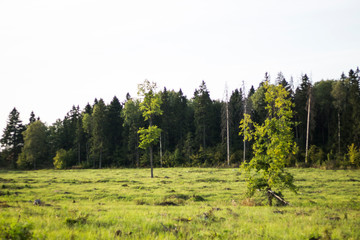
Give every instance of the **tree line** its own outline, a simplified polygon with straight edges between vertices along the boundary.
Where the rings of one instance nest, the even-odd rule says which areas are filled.
[[[242,88],[233,90],[228,100],[212,100],[204,80],[189,99],[181,90],[156,89],[156,84],[151,85],[146,81],[142,84],[143,92],[139,91],[139,97],[133,97],[127,94],[123,103],[115,96],[108,105],[101,99],[95,99],[92,104],[88,104],[82,109],[74,105],[65,116],[48,127],[32,112],[28,122],[24,125],[16,108],[11,111],[0,141],[2,146],[0,154],[0,163],[3,168],[35,169],[52,167],[59,168],[145,167],[150,167],[150,157],[152,165],[165,167],[182,166],[236,166],[244,161],[249,161],[253,156],[253,139],[244,140],[244,134],[240,134],[240,123],[248,114],[255,125],[263,125],[270,112],[266,108],[266,82],[270,82],[270,76],[266,73],[264,79],[256,89],[252,87],[246,94]],[[360,166],[360,72],[358,68],[341,75],[339,79],[319,81],[313,84],[306,74],[302,75],[300,83],[296,88],[280,73],[276,76],[274,85],[282,85],[287,92],[286,97],[291,102],[292,122],[291,132],[297,145],[298,150],[288,154],[287,166],[308,166],[332,168]],[[147,87],[152,87],[150,91],[143,90]],[[227,160],[227,149],[229,149],[229,157]]]

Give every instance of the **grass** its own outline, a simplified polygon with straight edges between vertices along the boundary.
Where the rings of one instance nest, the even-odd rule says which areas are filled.
[[[49,170],[27,171],[0,171],[0,238],[10,231],[30,233],[37,239],[360,239],[360,170],[350,170],[288,169],[294,174],[299,191],[298,195],[288,192],[282,192],[291,205],[284,207],[273,207],[263,206],[267,199],[259,193],[252,199],[247,199],[245,195],[246,185],[238,169],[166,168],[168,169],[155,169],[155,178],[151,179],[149,169],[68,170],[64,171]],[[33,205],[36,198],[42,202],[38,205]]]

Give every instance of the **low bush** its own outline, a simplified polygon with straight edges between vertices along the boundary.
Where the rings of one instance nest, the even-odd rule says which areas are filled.
[[[0,225],[0,239],[11,239],[24,240],[33,239],[34,237],[32,231],[32,225],[28,223],[15,222],[10,224],[3,221]]]

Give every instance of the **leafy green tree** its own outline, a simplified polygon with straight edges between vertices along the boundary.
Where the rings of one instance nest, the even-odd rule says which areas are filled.
[[[241,129],[240,134],[245,133],[245,140],[249,140],[254,139],[253,150],[254,157],[247,163],[243,163],[241,168],[245,174],[248,189],[248,193],[251,197],[257,189],[264,190],[268,193],[286,188],[295,191],[295,188],[293,176],[285,170],[289,155],[295,154],[297,147],[293,140],[292,125],[292,119],[293,115],[291,102],[288,98],[288,93],[282,85],[271,85],[266,81],[263,86],[264,89],[267,117],[262,125],[252,121],[247,113],[239,125]],[[269,205],[272,205],[272,195],[268,194]],[[248,125],[253,124],[254,130],[252,131]]]
[[[74,144],[76,148],[77,152],[77,164],[80,165],[84,158],[85,160],[86,156],[87,150],[88,137],[83,126],[83,114],[81,114],[77,120],[76,127],[75,137]]]
[[[140,136],[140,142],[139,147],[143,149],[149,149],[150,155],[151,178],[153,178],[153,147],[158,141],[162,130],[155,125],[153,125],[153,119],[155,115],[162,115],[162,111],[160,107],[161,105],[161,98],[159,93],[156,93],[156,83],[152,82],[151,84],[148,80],[145,80],[143,84],[138,84],[138,95],[144,98],[140,104],[140,110],[142,111],[142,115],[145,121],[148,121],[149,125],[147,129],[141,127],[138,132]]]
[[[14,109],[10,112],[8,121],[3,133],[2,137],[0,140],[1,145],[5,148],[5,152],[6,158],[9,162],[10,160],[11,167],[15,168],[16,166],[15,164],[18,157],[21,151],[24,142],[22,133],[25,129],[26,128],[22,125],[22,121],[20,120],[19,113],[16,109],[17,108],[12,108]]]
[[[266,114],[267,114],[265,107],[266,107],[265,97],[265,93],[264,82],[261,82],[259,88],[251,95],[250,100],[250,105],[251,113],[253,121],[254,121],[259,124],[263,123],[266,118]]]
[[[88,166],[90,166],[90,160],[91,144],[91,140],[93,125],[93,120],[91,114],[92,113],[88,113],[84,112],[83,114],[82,121],[82,125],[85,133],[86,139],[86,147],[85,145],[86,151],[86,161]]]
[[[71,149],[67,151],[63,149],[61,149],[56,152],[56,156],[53,159],[54,162],[53,162],[55,169],[65,169],[65,168],[69,167],[69,163],[71,163],[75,156],[75,152]]]
[[[24,168],[30,168],[31,166],[35,169],[41,165],[46,164],[49,159],[48,152],[49,154],[47,127],[41,121],[37,120],[28,126],[28,128],[23,132],[24,140],[24,145],[18,159],[17,163],[19,167]]]
[[[122,112],[122,117],[124,120],[123,127],[124,125],[124,136],[126,136],[127,145],[128,151],[128,157],[132,165],[139,167],[140,163],[139,151],[138,146],[139,140],[138,133],[138,129],[143,126],[144,123],[140,109],[140,101],[132,99],[129,94],[125,103],[124,108]],[[135,160],[135,165],[134,163]]]
[[[337,127],[338,125],[337,132],[338,154],[339,153],[341,152],[341,123],[342,125],[341,117],[342,113],[344,110],[346,105],[347,91],[344,81],[336,81],[333,85],[333,87],[331,91],[331,94],[334,100],[333,102],[334,106],[337,111]]]
[[[104,101],[100,99],[97,104],[95,104],[92,115],[92,152],[94,155],[94,160],[98,155],[99,168],[101,169],[102,168],[102,164],[105,146],[106,136],[106,128],[105,124],[106,108]]]

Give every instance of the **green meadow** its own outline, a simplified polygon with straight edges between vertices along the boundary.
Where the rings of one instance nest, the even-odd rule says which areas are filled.
[[[0,237],[4,239],[19,236],[37,239],[313,239],[360,239],[360,170],[288,169],[295,177],[298,188],[298,195],[284,190],[283,194],[290,206],[266,206],[266,197],[258,193],[251,199],[245,198],[246,184],[238,169],[222,168],[164,168],[154,170],[155,178],[150,178],[150,169],[58,170],[16,171],[0,171]]]

